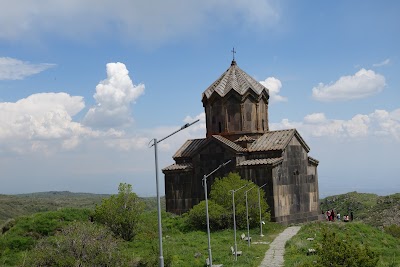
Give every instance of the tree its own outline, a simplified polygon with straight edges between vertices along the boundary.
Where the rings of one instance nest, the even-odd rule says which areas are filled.
[[[121,237],[125,240],[129,241],[133,239],[136,233],[136,230],[140,215],[144,209],[144,205],[136,194],[132,190],[131,184],[121,183],[118,188],[119,191],[118,195],[113,195],[109,198],[103,200],[101,205],[96,206],[94,217],[95,221],[102,223],[108,227],[116,235]]]
[[[235,190],[243,186],[248,185],[235,193],[235,209],[237,226],[240,228],[246,228],[247,224],[246,211],[245,192],[254,186],[254,188],[248,192],[249,221],[251,227],[257,226],[259,223],[259,212],[258,191],[259,187],[252,182],[242,179],[238,173],[229,173],[227,177],[219,178],[215,180],[211,187],[209,206],[210,220],[210,225],[211,229],[221,229],[221,227],[226,228],[230,226],[233,220],[232,194],[230,190]],[[205,229],[206,218],[205,211],[205,205],[202,201],[189,212],[189,221],[193,227],[198,228]],[[265,199],[265,194],[263,190],[260,190],[260,201],[263,219],[269,222],[270,216],[268,212],[267,213],[268,205]],[[222,221],[225,223],[218,223]]]
[[[228,228],[231,221],[231,213],[229,212],[223,207],[210,199],[208,202],[209,209],[209,213],[210,229],[212,230],[216,230]],[[195,206],[190,210],[189,215],[188,221],[190,225],[196,229],[206,229],[207,225],[206,221],[205,200],[202,200],[199,204]]]
[[[60,266],[100,266],[98,267],[124,266],[128,266],[128,259],[123,257],[119,252],[117,240],[113,237],[112,232],[103,226],[94,224],[89,222],[75,222],[62,228],[60,232],[53,236],[41,240],[32,251],[27,261],[27,266],[57,267]]]

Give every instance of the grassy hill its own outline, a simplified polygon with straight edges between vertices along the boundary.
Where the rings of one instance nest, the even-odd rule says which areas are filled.
[[[20,216],[33,214],[38,212],[49,211],[54,211],[64,207],[77,208],[86,208],[90,209],[94,208],[96,204],[100,204],[102,199],[108,195],[81,193],[73,193],[66,191],[61,192],[49,192],[14,195],[0,195],[0,225],[8,219],[15,218]]]
[[[380,196],[373,194],[352,192],[344,194],[331,196],[321,199],[321,209],[325,211],[333,209],[342,215],[349,214],[352,210],[356,221],[362,221],[370,225],[381,228],[394,224],[400,226],[400,193],[384,196]]]
[[[44,192],[27,194],[9,195],[0,195],[0,226],[9,219],[32,214],[39,212],[50,211],[54,211],[63,208],[74,208],[95,209],[96,204],[100,204],[103,198],[111,196],[106,194],[75,193],[67,191],[52,191],[50,192]],[[154,197],[141,198],[145,203],[146,210],[154,210],[157,206],[156,198]],[[162,207],[165,207],[165,199],[162,197],[161,202]]]
[[[372,265],[377,267],[391,266],[395,267],[400,266],[400,239],[392,236],[382,231],[375,227],[359,222],[351,222],[347,223],[341,222],[315,222],[303,225],[298,234],[286,243],[285,262],[285,266],[320,266],[324,256],[324,250],[328,250],[332,259],[332,266],[342,266],[339,261],[342,256],[349,257],[354,256],[354,249],[359,248],[364,249],[368,247],[378,260],[377,264]],[[315,249],[316,253],[312,255],[307,255],[308,249]],[[324,236],[329,236],[328,245],[324,247]],[[347,265],[344,266],[366,266],[364,265]],[[312,238],[311,242],[307,238]],[[337,245],[336,249],[332,248]],[[346,244],[348,250],[346,251]]]
[[[321,262],[318,254],[307,256],[307,248],[321,249],[324,233],[335,233],[339,241],[346,240],[358,247],[363,247],[366,243],[379,258],[378,266],[400,266],[400,240],[398,235],[390,235],[378,228],[388,225],[398,225],[400,202],[400,193],[383,197],[372,194],[367,194],[352,192],[346,194],[328,197],[321,200],[323,210],[334,209],[344,214],[350,210],[354,212],[356,222],[348,223],[339,222],[331,223],[327,222],[309,223],[303,225],[302,229],[287,245],[286,266],[315,266],[314,261]],[[60,228],[72,221],[77,220],[87,221],[90,212],[106,195],[64,192],[47,192],[41,193],[18,195],[0,195],[0,224],[10,218],[19,218],[10,224],[6,234],[0,234],[0,266],[18,266],[25,257],[29,257],[32,248],[41,240],[58,232]],[[185,216],[175,216],[163,212],[163,231],[165,238],[165,257],[172,261],[174,266],[204,266],[204,262],[207,255],[207,237],[204,231],[191,231],[185,226],[186,222]],[[156,198],[144,198],[147,211],[141,217],[138,235],[134,242],[127,242],[121,241],[121,250],[137,259],[157,258],[157,225]],[[217,263],[224,263],[224,266],[258,266],[268,248],[268,244],[248,247],[240,240],[239,245],[244,255],[240,257],[238,262],[234,262],[228,248],[233,244],[233,233],[230,229],[212,233],[213,251]],[[262,241],[271,241],[284,227],[273,223],[268,223],[264,228],[266,235]],[[255,242],[260,240],[258,229],[250,229]],[[309,236],[315,239],[311,242],[306,240]],[[399,234],[399,227],[392,230]],[[162,198],[162,206],[165,207],[165,202]]]

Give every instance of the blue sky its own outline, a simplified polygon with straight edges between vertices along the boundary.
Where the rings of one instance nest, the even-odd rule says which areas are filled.
[[[204,115],[201,100],[201,93],[228,68],[232,59],[232,46],[237,51],[235,55],[238,66],[270,89],[269,125],[273,129],[297,128],[311,148],[310,155],[320,161],[319,170],[320,197],[352,191],[386,194],[400,191],[400,168],[398,152],[400,148],[400,16],[400,1],[274,1],[270,0],[138,1],[51,0],[39,1],[0,1],[3,7],[0,14],[0,194],[7,194],[57,190],[67,190],[76,192],[115,193],[120,182],[132,183],[135,192],[142,196],[155,196],[154,151],[147,146],[151,139],[164,137],[186,123],[200,117],[200,122],[159,144],[159,166],[164,167],[172,163],[172,155],[186,139],[205,137]],[[163,180],[160,185],[163,193]]]

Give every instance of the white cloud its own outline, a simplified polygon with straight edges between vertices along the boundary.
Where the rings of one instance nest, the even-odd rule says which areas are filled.
[[[152,43],[173,40],[184,34],[194,34],[200,32],[205,32],[211,27],[215,30],[220,24],[227,25],[235,25],[253,30],[273,26],[280,18],[278,2],[274,0],[250,0],[246,1],[238,0],[232,1],[226,0],[216,1],[212,0],[196,1],[189,1],[171,0],[167,1],[153,0],[144,1],[138,0],[125,1],[121,0],[106,0],[102,1],[92,0],[81,1],[77,0],[49,0],[39,1],[21,0],[7,3],[7,8],[0,9],[0,39],[13,40],[19,40],[27,37],[38,38],[46,34],[57,34],[77,40],[87,37],[88,41],[94,35],[108,32],[132,39]],[[211,26],[209,21],[214,22]]]
[[[390,63],[390,59],[388,59],[390,58],[386,59],[383,61],[382,62],[373,64],[373,67],[379,67],[387,65]]]
[[[368,114],[357,114],[348,120],[333,119],[329,119],[322,113],[316,113],[305,116],[302,122],[292,122],[287,119],[283,119],[280,123],[271,123],[270,127],[274,130],[280,129],[297,128],[300,132],[306,136],[317,137],[321,137],[325,136],[342,139],[351,138],[349,139],[359,138],[363,138],[384,136],[391,137],[394,141],[400,142],[400,109],[395,110],[390,112],[385,110],[376,110],[372,113]]]
[[[96,93],[93,95],[97,103],[95,107],[90,108],[84,119],[85,124],[93,127],[106,128],[119,127],[129,125],[133,120],[131,113],[130,105],[135,102],[138,97],[144,93],[145,86],[142,84],[134,85],[124,64],[119,62],[117,63],[107,63],[107,78],[99,83],[96,87]]]
[[[43,71],[56,66],[55,64],[42,63],[38,64],[33,64],[29,62],[25,62],[20,60],[8,57],[0,57],[0,80],[20,80],[32,75],[37,74]]]
[[[71,149],[79,144],[79,138],[87,136],[96,137],[99,133],[83,126],[79,123],[73,121],[72,117],[81,111],[85,106],[83,98],[79,96],[71,96],[65,93],[38,93],[17,101],[18,102],[0,102],[0,139],[2,144],[0,150],[13,151],[19,153],[39,151],[45,151],[61,149]]]
[[[304,117],[304,122],[312,124],[322,123],[326,121],[326,118],[324,113],[312,113],[314,114],[310,114]]]
[[[260,83],[264,86],[269,89],[270,100],[272,102],[270,103],[287,101],[287,98],[279,95],[280,89],[282,88],[282,84],[280,80],[274,77],[269,77],[263,81],[260,81]]]
[[[312,94],[313,98],[319,101],[342,101],[361,98],[364,98],[382,91],[385,85],[385,77],[370,70],[362,69],[356,73],[352,76],[344,76],[340,77],[337,81],[328,85],[321,83],[317,86],[312,89]]]

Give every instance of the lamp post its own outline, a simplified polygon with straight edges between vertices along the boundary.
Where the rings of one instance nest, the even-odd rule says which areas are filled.
[[[235,197],[234,199],[235,192],[236,192],[243,188],[247,186],[248,184],[245,185],[235,190],[230,190],[230,191],[232,194],[232,200],[233,212],[234,230],[234,246],[235,260],[237,260],[237,248],[236,231],[236,226],[235,209]]]
[[[210,235],[209,216],[208,207],[207,188],[207,178],[213,174],[221,168],[225,166],[231,162],[231,160],[228,161],[220,165],[210,173],[206,175],[203,176],[203,182],[205,195],[206,211],[207,230],[208,238],[208,246],[209,262],[209,266],[213,267],[212,266],[212,256],[210,239]]]
[[[258,188],[258,196],[259,208],[260,224],[260,236],[262,237],[264,236],[262,232],[262,223],[263,225],[262,216],[261,207],[260,196],[260,192],[261,188],[267,185],[267,183],[264,184]]]
[[[248,207],[248,192],[254,188],[255,188],[255,185],[249,189],[245,192],[246,205],[246,209],[247,225],[247,229],[248,235],[247,234],[248,243],[249,248],[250,246],[250,242],[249,227],[249,222]]]
[[[199,121],[199,119],[191,123],[188,123],[184,125],[179,129],[165,137],[157,141],[156,137],[149,142],[153,142],[153,143],[150,147],[154,146],[155,156],[155,162],[156,182],[157,202],[158,218],[158,222],[159,242],[159,265],[160,267],[164,267],[164,261],[162,243],[162,234],[161,215],[161,211],[160,198],[159,191],[158,170],[158,161],[157,148],[157,144],[168,138],[173,135],[182,130],[189,127],[190,126]]]

